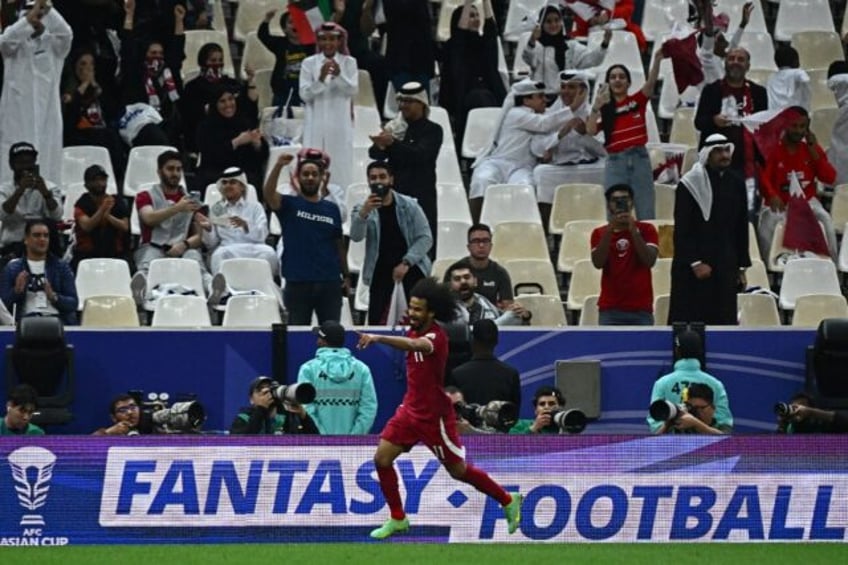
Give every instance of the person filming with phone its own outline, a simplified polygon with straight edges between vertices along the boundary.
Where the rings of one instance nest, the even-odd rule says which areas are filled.
[[[633,215],[634,191],[628,184],[615,184],[605,191],[609,218],[608,224],[594,229],[590,239],[592,261],[595,268],[602,269],[601,292],[598,302],[600,325],[653,325],[653,296],[651,271],[658,254],[658,232],[652,224],[635,220]]]

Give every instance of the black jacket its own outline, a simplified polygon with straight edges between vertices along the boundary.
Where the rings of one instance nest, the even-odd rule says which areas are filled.
[[[268,409],[261,406],[251,406],[243,408],[233,421],[230,430],[230,434],[237,435],[269,435],[292,434],[320,434],[319,430],[313,420],[307,415],[302,419],[297,415],[284,411],[280,412],[271,419]]]

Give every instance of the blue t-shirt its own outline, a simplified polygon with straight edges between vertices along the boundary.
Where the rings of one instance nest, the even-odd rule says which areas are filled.
[[[281,259],[281,271],[287,282],[341,282],[341,268],[338,251],[338,242],[342,237],[342,221],[338,206],[326,200],[311,202],[299,196],[281,195],[281,207],[276,212],[281,225],[284,249]]]

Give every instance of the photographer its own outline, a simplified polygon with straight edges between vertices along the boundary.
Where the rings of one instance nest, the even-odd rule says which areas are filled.
[[[252,381],[249,388],[249,396],[250,406],[243,408],[233,421],[230,430],[230,434],[238,435],[249,434],[270,435],[293,434],[319,434],[319,430],[302,405],[298,403],[277,401],[272,394],[272,389],[276,384],[270,377],[260,376]],[[285,412],[280,414],[281,403]]]
[[[687,410],[678,414],[675,418],[667,420],[661,424],[657,434],[674,433],[716,435],[725,435],[732,432],[732,425],[718,423],[715,417],[716,413],[713,390],[709,385],[698,383],[693,383],[686,390],[688,391],[685,405]]]
[[[542,386],[535,391],[533,399],[533,404],[535,412],[535,419],[520,419],[509,431],[510,434],[557,434],[561,431],[553,424],[552,415],[554,411],[565,409],[566,400],[563,394],[558,388],[549,386]]]
[[[693,383],[707,384],[715,398],[715,417],[718,424],[730,431],[733,425],[733,418],[730,410],[728,397],[724,385],[716,378],[701,370],[700,360],[703,356],[703,346],[701,338],[697,332],[686,330],[675,336],[675,348],[677,360],[674,365],[674,371],[659,378],[654,384],[651,396],[651,404],[658,400],[665,400],[675,405],[679,405],[684,402],[683,394]],[[648,416],[647,421],[653,433],[659,433],[665,423]],[[711,404],[714,398],[709,398]]]
[[[775,411],[778,415],[778,424],[777,433],[788,434],[836,433],[848,433],[848,412],[844,411],[825,410],[814,407],[812,398],[806,394],[801,392],[794,395],[788,404],[782,403],[775,406]]]
[[[592,232],[590,240],[592,264],[598,269],[602,269],[600,296],[598,302],[600,325],[653,325],[653,295],[651,271],[658,254],[658,236],[656,228],[652,224],[636,221],[633,215],[634,193],[632,188],[625,184],[615,184],[605,191],[609,217],[609,225],[598,227]]]
[[[488,434],[495,433],[495,430],[475,427],[458,413],[457,414],[457,431],[461,434]],[[454,386],[450,385],[445,387],[445,392],[450,398],[454,406],[466,404],[466,402],[463,391]]]
[[[134,397],[128,394],[121,394],[113,399],[110,404],[110,413],[113,424],[112,426],[96,430],[92,435],[138,435],[142,433],[149,433],[149,431],[141,432],[140,427],[141,413],[140,408]]]

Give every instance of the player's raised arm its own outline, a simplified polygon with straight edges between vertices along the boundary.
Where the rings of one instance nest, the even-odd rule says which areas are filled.
[[[429,355],[433,350],[433,344],[428,338],[410,338],[398,336],[391,336],[376,334],[371,334],[358,332],[359,338],[357,349],[363,349],[374,343],[381,343],[397,349],[405,351],[422,352]]]

